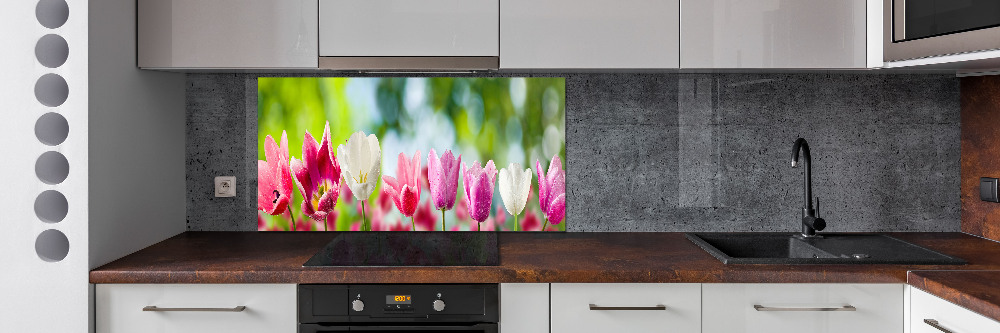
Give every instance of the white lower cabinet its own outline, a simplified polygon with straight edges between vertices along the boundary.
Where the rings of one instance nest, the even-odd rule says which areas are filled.
[[[1000,323],[918,289],[910,287],[910,312],[909,319],[910,333],[939,333],[943,332],[958,333],[1000,332]]]
[[[870,332],[874,333],[903,332],[903,320],[905,286],[901,284],[704,284],[702,304],[703,332],[708,333],[792,333],[827,333],[846,332],[859,333]]]
[[[500,333],[549,333],[549,283],[501,283],[500,288]]]
[[[204,332],[262,332],[291,333],[297,331],[297,320],[296,285],[291,284],[97,284],[96,289],[96,333],[167,332],[199,333]]]
[[[650,283],[622,284],[567,284],[551,284],[551,333],[589,332],[618,332],[641,333],[649,332],[696,333],[701,331],[701,284],[654,284]]]

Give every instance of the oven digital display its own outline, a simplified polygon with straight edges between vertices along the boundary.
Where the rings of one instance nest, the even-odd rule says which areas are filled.
[[[386,295],[386,304],[411,304],[411,295]]]

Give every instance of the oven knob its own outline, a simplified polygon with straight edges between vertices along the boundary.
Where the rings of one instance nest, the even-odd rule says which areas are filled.
[[[358,299],[356,300],[355,300],[351,303],[353,311],[359,312],[364,310],[364,303],[362,300]]]
[[[445,302],[444,301],[439,299],[440,300],[435,300],[433,303],[433,308],[434,310],[439,312],[444,310],[445,306]]]

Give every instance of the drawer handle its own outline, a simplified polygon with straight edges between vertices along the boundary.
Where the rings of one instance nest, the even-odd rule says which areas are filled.
[[[599,310],[604,311],[611,310],[609,311],[626,310],[666,310],[666,305],[659,305],[643,307],[641,306],[636,307],[634,306],[618,307],[600,306],[593,304],[589,304],[589,310]]]
[[[854,311],[858,310],[853,306],[851,305],[847,305],[840,307],[770,307],[757,304],[753,307],[757,311],[774,311],[781,312],[804,311]]]
[[[142,311],[169,312],[243,312],[246,308],[246,306],[238,306],[231,308],[162,308],[155,306],[144,306]]]
[[[943,332],[948,333],[954,333],[954,332],[941,326],[939,322],[937,320],[931,319],[926,319],[922,320],[928,325]]]

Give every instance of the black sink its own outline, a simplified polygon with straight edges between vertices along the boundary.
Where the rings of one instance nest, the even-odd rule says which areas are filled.
[[[725,264],[903,264],[926,265],[956,265],[967,264],[964,260],[943,254],[889,236],[878,234],[826,234],[819,238],[802,238],[792,233],[687,233],[687,238]]]

